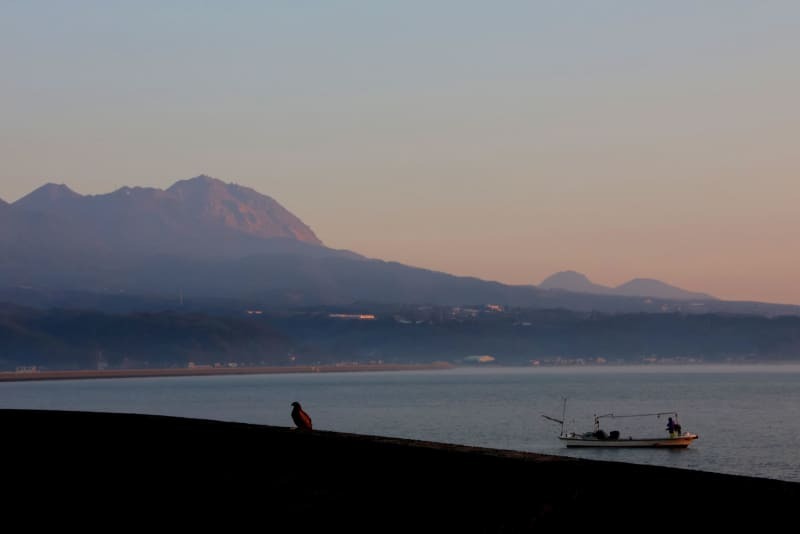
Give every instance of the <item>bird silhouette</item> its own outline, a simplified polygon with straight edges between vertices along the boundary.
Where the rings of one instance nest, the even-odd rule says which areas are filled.
[[[291,414],[293,420],[298,429],[307,430],[312,430],[312,422],[310,417],[302,408],[299,402],[294,402],[290,405],[293,407]]]

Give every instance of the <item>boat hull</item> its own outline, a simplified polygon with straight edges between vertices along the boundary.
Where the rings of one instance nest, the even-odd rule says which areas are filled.
[[[620,448],[686,448],[699,437],[695,434],[686,433],[680,436],[661,438],[640,438],[602,439],[577,435],[559,436],[559,438],[568,448],[587,447]]]

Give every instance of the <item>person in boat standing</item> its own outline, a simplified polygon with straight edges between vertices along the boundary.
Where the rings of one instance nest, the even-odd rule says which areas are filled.
[[[674,421],[672,417],[668,417],[667,430],[671,438],[676,436],[676,432],[679,437],[681,431],[681,425]]]

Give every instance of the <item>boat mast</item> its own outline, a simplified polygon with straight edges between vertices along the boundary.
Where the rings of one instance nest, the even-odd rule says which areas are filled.
[[[565,422],[566,406],[567,398],[563,397],[562,413],[562,417],[560,420],[550,416],[543,414],[541,414],[542,417],[551,421],[559,423],[561,426],[561,436],[565,436]]]

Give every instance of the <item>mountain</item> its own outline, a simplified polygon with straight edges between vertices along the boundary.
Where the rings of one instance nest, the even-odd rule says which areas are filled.
[[[71,205],[83,197],[73,191],[67,186],[62,184],[47,183],[14,203],[15,206],[25,210],[43,212],[63,209],[64,206]]]
[[[604,290],[578,273],[566,273],[551,278],[544,289],[533,285],[514,286],[368,258],[351,251],[327,248],[306,224],[271,198],[254,190],[205,176],[175,182],[168,190],[127,186],[105,195],[83,196],[62,185],[46,184],[13,204],[0,205],[0,300],[41,307],[96,307],[109,310],[155,310],[180,305],[241,310],[243,306],[274,309],[288,307],[361,303],[390,303],[465,306],[488,303],[519,307],[616,312],[677,312],[702,313],[715,311],[767,314],[800,314],[800,307],[718,301],[684,301],[626,295]]]
[[[561,271],[550,276],[540,283],[539,287],[543,289],[558,289],[575,292],[599,294],[612,294],[612,289],[608,287],[592,283],[584,274],[573,271]]]
[[[626,296],[642,296],[676,300],[714,300],[717,298],[704,293],[691,292],[665,283],[655,279],[637,278],[618,286],[613,290],[615,294]]]
[[[717,300],[712,296],[707,294],[688,291],[665,283],[656,279],[637,278],[615,287],[605,286],[593,283],[584,274],[573,271],[561,271],[548,277],[540,283],[538,287],[544,289],[553,289],[573,292],[634,297],[647,297],[672,300]]]
[[[177,198],[180,205],[180,212],[189,221],[206,225],[221,224],[228,228],[244,234],[262,238],[289,238],[315,245],[323,244],[308,226],[273,199],[248,188],[232,184],[226,184],[219,180],[202,175],[194,179],[179,181],[167,190],[167,194]]]
[[[200,293],[219,294],[232,283],[229,279],[237,277],[235,264],[228,270],[219,268],[219,264],[254,256],[296,257],[307,263],[318,257],[364,259],[356,253],[326,248],[308,226],[273,199],[250,189],[205,176],[177,182],[167,190],[124,187],[106,195],[81,196],[64,185],[46,184],[14,203],[0,208],[0,287],[30,287],[54,291],[97,291],[121,293],[135,291],[153,295],[168,286],[173,293],[185,277],[197,279],[196,273],[214,272],[221,279],[207,279],[198,284]],[[159,277],[176,264],[182,265],[182,271]],[[269,286],[272,281],[264,280],[256,286]],[[253,286],[246,286],[241,291],[253,290]]]
[[[64,185],[46,184],[11,205],[22,219],[33,214],[41,220],[32,225],[28,222],[19,222],[21,234],[18,241],[26,241],[25,232],[35,226],[58,226],[50,237],[58,241],[66,237],[74,248],[79,240],[84,244],[78,248],[87,248],[99,253],[135,257],[163,254],[196,257],[221,257],[236,258],[273,249],[296,248],[306,245],[321,247],[322,243],[308,226],[274,200],[251,189],[204,176],[180,181],[165,191],[153,188],[124,187],[106,195],[81,196]],[[59,242],[48,243],[48,235],[39,233],[40,249],[59,248]]]

